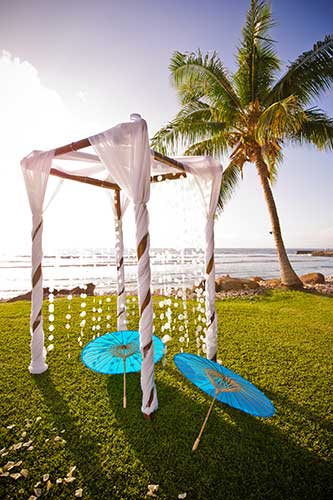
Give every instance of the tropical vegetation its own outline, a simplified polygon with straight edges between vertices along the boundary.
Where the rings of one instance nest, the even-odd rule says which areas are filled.
[[[315,105],[316,100],[325,92],[333,87],[333,36],[326,36],[288,66],[284,72],[280,73],[281,63],[277,55],[270,33],[274,24],[270,4],[260,0],[251,0],[237,56],[238,68],[233,75],[227,70],[216,52],[204,54],[200,51],[190,53],[174,52],[170,63],[171,79],[180,99],[181,108],[176,117],[157,133],[152,140],[152,146],[163,153],[177,153],[182,146],[186,155],[213,155],[220,157],[228,153],[230,162],[224,172],[218,208],[223,209],[240,179],[246,163],[254,164],[262,187],[269,214],[280,267],[282,283],[290,287],[299,287],[302,283],[290,264],[283,239],[277,210],[271,186],[277,176],[277,169],[283,158],[283,147],[287,144],[312,144],[321,150],[333,148],[333,119]]]

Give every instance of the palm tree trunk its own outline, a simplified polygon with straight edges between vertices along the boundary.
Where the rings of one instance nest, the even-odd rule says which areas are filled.
[[[262,156],[261,149],[259,146],[255,152],[255,162],[258,174],[263,188],[265,199],[268,209],[271,221],[273,234],[280,267],[281,283],[288,288],[302,288],[303,284],[293,269],[288,258],[282,237],[279,219],[274,199],[268,178],[268,168]]]

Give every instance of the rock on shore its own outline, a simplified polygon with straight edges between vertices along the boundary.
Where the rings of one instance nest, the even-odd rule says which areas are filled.
[[[280,279],[266,279],[256,276],[249,279],[226,276],[216,276],[216,299],[233,298],[246,298],[251,297],[265,293],[269,289],[274,289],[282,287]],[[316,292],[322,294],[333,296],[333,275],[325,278],[321,273],[309,273],[304,275],[300,276],[305,290]],[[85,292],[88,296],[93,296],[95,291],[95,285],[90,283],[84,288],[76,287],[70,290],[68,289],[55,290],[51,293],[58,297],[70,295],[77,296]],[[187,289],[186,294],[188,299],[196,299],[199,290],[204,291],[204,280],[198,286]],[[13,302],[21,300],[31,300],[31,291],[24,294],[6,300],[6,302]],[[153,295],[158,296],[163,295],[163,291],[155,288]],[[44,299],[48,298],[49,292],[49,288],[43,288]],[[170,295],[172,296],[177,293],[178,289],[172,289]]]
[[[62,289],[58,290],[56,289],[52,291],[53,295],[58,297],[70,295],[74,296],[78,296],[84,292],[87,296],[94,296],[95,286],[93,283],[89,283],[83,288],[79,287],[79,286],[72,289]],[[6,300],[6,302],[14,302],[22,300],[31,300],[31,291]],[[48,298],[49,294],[51,293],[48,287],[43,288],[43,297],[44,299]]]
[[[325,278],[323,274],[319,273],[310,273],[300,276],[301,281],[305,284],[315,285],[316,284],[325,284]]]
[[[298,255],[307,255],[316,256],[329,257],[333,257],[333,250],[297,250],[296,253]]]

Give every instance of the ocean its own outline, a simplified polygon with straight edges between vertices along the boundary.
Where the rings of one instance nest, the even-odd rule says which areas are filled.
[[[45,252],[43,263],[43,272],[44,286],[52,287],[56,289],[64,288],[68,289],[86,284],[91,282],[95,284],[98,292],[114,292],[116,288],[116,273],[114,251],[109,249],[101,248],[90,248],[88,249],[66,249],[55,252]],[[166,286],[191,286],[202,279],[204,275],[204,253],[195,249],[187,249],[180,251],[173,249],[151,249],[152,288],[162,288]],[[238,277],[246,277],[259,276],[265,279],[279,277],[279,269],[275,249],[229,249],[217,248],[215,254],[216,275],[228,275]],[[26,292],[31,289],[30,278],[31,280],[30,254],[10,255],[0,254],[0,299],[6,299]],[[318,272],[330,277],[333,273],[333,257],[314,257],[308,254],[297,255],[296,251],[301,249],[288,249],[288,255],[295,270],[299,275],[311,272]],[[134,290],[136,286],[136,255],[134,250],[127,250],[125,254],[126,290]]]

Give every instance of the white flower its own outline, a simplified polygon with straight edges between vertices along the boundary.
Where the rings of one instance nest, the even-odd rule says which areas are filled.
[[[149,485],[148,486],[148,491],[146,495],[146,496],[155,497],[156,497],[156,492],[158,491],[159,487],[159,485],[151,484]]]
[[[3,468],[4,471],[10,470],[15,466],[15,462],[11,461],[8,461]]]
[[[76,478],[74,476],[71,476],[64,478],[64,480],[66,483],[70,483],[74,481]]]
[[[164,344],[165,344],[171,340],[172,340],[172,338],[169,334],[165,334],[162,338],[163,339],[161,339]]]
[[[16,480],[20,478],[21,476],[21,474],[19,473],[13,473],[9,475],[11,476],[9,477],[11,477]]]
[[[20,473],[22,477],[26,478],[28,476],[29,472],[27,469],[21,469]]]

